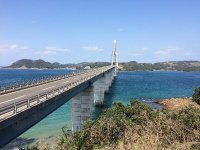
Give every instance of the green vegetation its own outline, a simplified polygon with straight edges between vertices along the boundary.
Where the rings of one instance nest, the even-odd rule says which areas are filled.
[[[135,61],[132,61],[128,62],[124,62],[119,64],[120,70],[127,71],[149,71],[160,70],[167,71],[171,70],[178,71],[200,71],[200,61],[174,61],[157,63],[151,64],[153,63],[138,63]],[[94,62],[92,63],[88,62],[84,62],[76,64],[60,64],[56,62],[54,63],[46,62],[42,60],[35,60],[24,59],[17,61],[11,65],[6,68],[47,68],[51,69],[56,68],[70,68],[83,69],[87,66],[89,66],[92,68],[105,66],[111,64],[108,62]]]
[[[199,87],[195,89],[195,92],[192,97],[194,102],[198,103],[200,106],[200,87]]]
[[[190,149],[200,149],[200,109],[190,107],[183,109],[179,111],[173,112],[165,110],[154,110],[149,106],[138,101],[132,101],[130,105],[125,106],[121,103],[114,103],[112,108],[106,110],[96,121],[88,120],[84,125],[81,131],[73,134],[63,135],[60,139],[58,143],[57,149],[62,150],[75,150],[73,149],[81,150],[104,149],[110,150],[115,149],[137,149],[142,149],[144,150],[149,149],[153,150],[168,149],[179,149],[183,150]]]
[[[48,62],[45,61],[40,59],[38,60],[23,59],[19,60],[13,63],[9,66],[3,68],[40,68],[38,69],[43,68],[51,69],[60,68],[72,68],[77,66],[74,64],[68,64],[64,65],[57,62],[52,63]]]
[[[122,66],[121,70],[130,71],[153,71],[154,69],[153,64],[147,63],[138,63],[134,61],[130,61],[132,62],[122,63],[120,63],[121,68]]]
[[[76,66],[77,69],[83,69],[87,66],[90,66],[92,68],[101,67],[110,65],[112,63],[106,62],[94,62],[92,63],[86,62],[82,63],[78,63]]]
[[[122,63],[120,64],[122,68],[121,68],[122,70],[131,71],[150,71],[157,70],[170,71],[168,70],[177,71],[200,71],[200,62],[198,61],[177,61],[163,62],[151,64],[152,63],[138,63],[134,61],[130,61],[132,62]]]
[[[56,63],[52,64],[48,62],[46,62],[43,60],[36,60],[22,59],[23,60],[19,60],[13,63],[13,64],[7,67],[12,68],[55,68],[59,66],[59,63]]]

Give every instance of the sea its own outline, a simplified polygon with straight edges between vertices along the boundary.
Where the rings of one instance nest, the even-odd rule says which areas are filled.
[[[108,94],[105,95],[104,101],[104,105],[101,107],[94,107],[91,118],[95,119],[106,109],[112,106],[112,102],[121,102],[125,105],[128,105],[130,101],[136,99],[141,101],[149,105],[155,109],[161,108],[162,107],[155,102],[160,99],[165,99],[175,97],[191,97],[194,92],[195,88],[200,86],[200,72],[183,72],[171,71],[167,72],[163,71],[146,71],[144,72],[119,72],[117,77],[115,78]],[[63,105],[59,108],[50,114],[45,118],[18,137],[5,146],[2,150],[10,149],[14,149],[17,147],[26,147],[27,145],[38,144],[51,145],[55,146],[55,144],[59,139],[62,134],[62,129],[71,129],[72,118],[71,117],[71,105],[70,100]],[[15,82],[21,82],[29,80],[36,79],[43,77],[60,75],[72,72],[74,70],[61,69],[63,70],[51,70],[47,69],[43,70],[25,69],[0,69],[0,86],[11,84]]]

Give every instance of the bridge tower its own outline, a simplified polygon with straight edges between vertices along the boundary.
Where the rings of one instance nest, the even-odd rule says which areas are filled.
[[[116,40],[114,40],[114,47],[113,51],[112,58],[111,66],[115,66],[115,77],[117,75],[118,69],[118,59],[116,45]]]

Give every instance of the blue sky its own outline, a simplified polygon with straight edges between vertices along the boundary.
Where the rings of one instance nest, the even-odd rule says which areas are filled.
[[[149,62],[156,62],[174,60],[200,60],[200,0],[39,0],[0,0],[0,66],[8,65],[16,60],[24,58],[33,59],[43,59],[52,62],[69,63],[101,61],[110,61],[113,47],[113,39],[117,40],[118,55],[120,62],[128,61]]]

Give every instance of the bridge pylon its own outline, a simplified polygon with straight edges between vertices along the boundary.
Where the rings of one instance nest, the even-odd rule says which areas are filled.
[[[114,40],[114,47],[112,55],[112,59],[111,66],[115,66],[115,74],[114,72],[115,76],[117,76],[118,68],[119,67],[118,64],[118,57],[116,45],[116,40]]]

